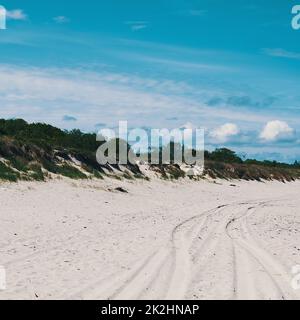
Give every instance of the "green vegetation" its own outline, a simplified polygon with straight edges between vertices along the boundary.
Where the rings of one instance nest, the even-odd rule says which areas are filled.
[[[75,129],[70,131],[64,131],[47,124],[41,123],[37,123],[29,124],[22,119],[8,120],[0,119],[0,136],[8,136],[15,139],[20,142],[27,143],[31,143],[49,150],[53,147],[63,147],[71,149],[95,152],[100,144],[96,140],[96,134],[88,133],[89,134],[83,133],[79,130]]]
[[[140,171],[139,166],[127,164],[125,173],[121,171],[118,165],[99,165],[94,154],[100,145],[96,140],[96,133],[84,133],[76,129],[70,131],[62,130],[43,123],[37,123],[29,124],[22,119],[8,120],[0,119],[0,160],[0,180],[16,182],[18,179],[43,181],[52,174],[60,175],[74,179],[86,179],[91,176],[102,180],[104,175],[118,179],[147,179]],[[204,173],[214,178],[231,179],[262,180],[276,179],[282,181],[289,181],[300,178],[300,162],[297,161],[293,164],[280,163],[275,161],[242,160],[235,152],[225,148],[221,148],[211,152],[204,151],[205,165]],[[171,159],[169,164],[150,164],[150,169],[158,173],[164,179],[179,179],[185,177],[185,172],[174,162],[174,149],[183,148],[180,144],[170,143]],[[127,142],[118,139],[109,141],[116,144],[117,158],[120,144]],[[150,152],[145,154],[144,161],[150,159]],[[162,147],[159,154],[160,161],[162,158]],[[119,171],[120,174],[115,174],[112,170]],[[127,145],[127,151],[131,146]]]
[[[233,163],[243,163],[243,160],[238,156],[237,156],[235,152],[225,148],[220,148],[222,149],[216,149],[215,151],[211,152],[205,151],[205,160],[209,160],[218,162]]]
[[[4,163],[0,162],[0,179],[3,180],[7,181],[16,182],[20,176],[19,174],[15,172],[10,168],[6,165]]]
[[[70,160],[69,155],[70,154],[83,160],[83,169],[98,178],[102,178],[101,173],[101,168],[97,163],[95,157],[95,152],[100,144],[96,140],[96,134],[84,134],[80,130],[64,131],[47,124],[39,123],[29,124],[22,119],[8,120],[0,119],[0,156],[8,161],[8,166],[0,161],[0,180],[15,181],[19,179],[45,181],[45,173],[42,168],[51,173],[62,175],[74,179],[85,179],[88,177],[77,168],[68,164],[67,160]],[[66,163],[61,163],[58,157],[63,158]]]
[[[73,167],[69,165],[65,164],[61,166],[57,166],[57,172],[55,173],[68,177],[72,179],[86,179],[87,177],[86,175],[79,170],[74,167]]]
[[[44,173],[43,173],[41,165],[37,163],[33,163],[28,166],[29,175],[32,180],[40,181],[44,181],[45,179]]]

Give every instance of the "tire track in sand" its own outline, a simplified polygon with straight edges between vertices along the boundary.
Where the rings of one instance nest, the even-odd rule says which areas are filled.
[[[235,298],[251,300],[256,299],[291,299],[295,298],[294,293],[290,285],[290,279],[286,272],[279,262],[274,259],[270,254],[257,244],[247,225],[247,217],[252,214],[258,214],[258,210],[262,208],[268,204],[265,202],[249,208],[238,217],[230,220],[226,227],[226,233],[233,243],[235,262],[235,281],[236,285],[235,292]]]

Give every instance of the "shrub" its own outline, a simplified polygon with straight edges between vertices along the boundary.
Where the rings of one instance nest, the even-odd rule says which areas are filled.
[[[30,166],[29,164],[30,174],[30,178],[37,181],[44,181],[45,179],[44,174],[42,170],[41,165],[37,164],[31,164]]]
[[[17,172],[14,171],[3,163],[1,161],[0,164],[0,180],[15,182],[17,181],[20,176]]]
[[[68,177],[72,179],[87,179],[87,176],[79,170],[76,168],[66,164],[65,164],[61,166],[57,166],[57,173],[62,175],[66,177]]]

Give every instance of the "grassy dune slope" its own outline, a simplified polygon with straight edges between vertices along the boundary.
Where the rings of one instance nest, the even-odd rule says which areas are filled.
[[[0,180],[15,182],[19,180],[31,180],[44,181],[54,176],[64,176],[74,179],[101,178],[108,176],[120,179],[149,178],[143,175],[138,165],[128,165],[124,166],[112,165],[101,165],[97,163],[95,154],[99,144],[96,140],[96,134],[85,134],[78,130],[64,131],[46,124],[29,124],[20,119],[14,120],[6,120],[0,119]],[[300,178],[300,167],[298,163],[290,165],[273,162],[260,162],[253,160],[242,161],[235,153],[227,149],[219,149],[213,152],[205,152],[205,163],[204,176],[214,178],[228,179],[292,181]],[[160,177],[166,179],[177,179],[185,177],[185,172],[176,164],[154,165],[149,164],[149,170],[154,172]],[[199,179],[204,177],[193,177]]]

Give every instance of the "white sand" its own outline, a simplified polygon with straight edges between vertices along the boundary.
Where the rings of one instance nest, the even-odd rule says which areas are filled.
[[[0,299],[185,299],[300,299],[300,291],[292,288],[292,267],[300,263],[300,182],[283,184],[278,182],[259,183],[255,182],[234,182],[235,187],[224,181],[217,184],[206,182],[166,182],[157,180],[151,181],[128,182],[113,180],[76,182],[68,180],[41,183],[0,184],[1,217],[0,232],[0,265],[5,266],[7,277],[7,289],[0,292]],[[122,185],[129,194],[106,191]]]

